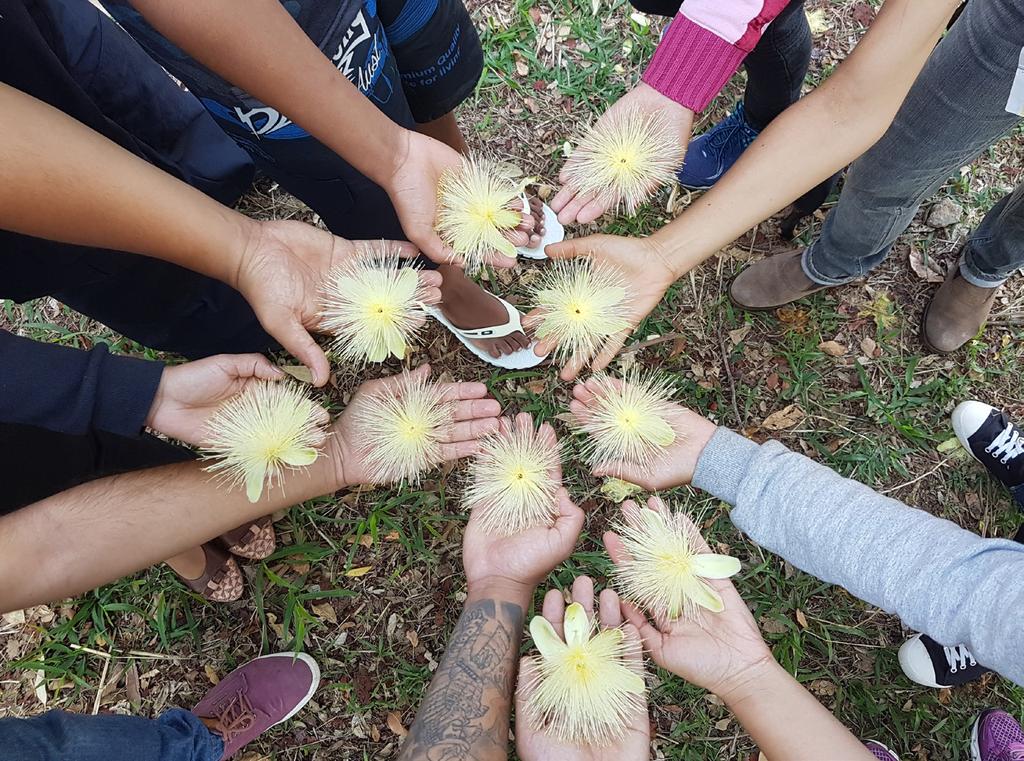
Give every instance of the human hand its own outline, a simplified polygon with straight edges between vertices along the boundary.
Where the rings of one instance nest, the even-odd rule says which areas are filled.
[[[453,382],[441,384],[446,399],[456,401],[454,423],[446,432],[441,451],[443,461],[457,460],[474,454],[478,449],[480,439],[498,429],[498,416],[501,410],[500,404],[488,396],[487,387],[482,383]],[[346,408],[331,427],[327,453],[336,468],[338,488],[372,482],[355,429],[353,417],[361,398],[382,393],[394,393],[402,383],[402,376],[398,375],[367,381],[358,388]],[[410,373],[411,376],[429,376],[430,365],[422,365]]]
[[[560,563],[569,557],[577,543],[584,519],[584,512],[571,501],[567,492],[563,487],[558,493],[559,515],[551,527],[538,526],[512,536],[496,536],[482,531],[477,513],[472,512],[464,534],[463,549],[463,561],[470,595],[481,594],[483,588],[497,587],[528,601],[537,585]],[[523,413],[517,416],[515,426],[533,426],[531,415]],[[540,435],[555,440],[554,428],[545,423],[540,428]],[[559,466],[552,475],[561,482],[561,470]],[[504,418],[501,423],[507,428],[508,423]]]
[[[192,445],[205,445],[206,423],[221,404],[241,392],[253,380],[279,380],[284,376],[284,372],[260,354],[229,355],[224,354],[165,368],[152,403],[146,424],[150,428],[170,437]]]
[[[623,461],[613,462],[593,470],[593,474],[598,477],[612,476],[640,486],[649,491],[665,489],[688,483],[692,480],[697,463],[707,444],[717,429],[716,425],[702,416],[678,404],[671,404],[665,419],[676,433],[676,439],[653,462],[640,466]],[[573,389],[573,398],[570,402],[570,412],[579,419],[587,417],[590,409],[596,402],[600,387],[598,381],[592,378],[583,383],[577,383]]]
[[[591,369],[596,372],[606,367],[615,356],[638,325],[658,304],[671,284],[676,280],[676,276],[661,252],[660,245],[651,238],[633,238],[599,234],[548,245],[544,250],[550,258],[559,259],[590,256],[596,261],[612,266],[624,275],[628,291],[628,300],[623,313],[630,326],[608,338],[606,344],[595,357],[572,357],[560,371],[561,380],[574,380],[589,360]],[[536,309],[528,314],[524,325],[534,329],[543,319],[543,311]],[[555,347],[550,341],[539,340],[534,351],[539,356],[547,356]]]
[[[561,761],[642,761],[650,758],[650,720],[646,709],[638,712],[622,737],[611,745],[602,747],[581,747],[564,744],[532,726],[528,718],[527,701],[529,693],[527,687],[534,679],[532,660],[524,657],[521,661],[516,696],[516,723],[515,727],[516,749],[522,761],[547,761],[554,759]],[[600,593],[598,618],[602,628],[618,627],[623,624],[618,595],[613,590],[606,589]],[[552,625],[559,636],[563,636],[562,627],[566,605],[561,591],[552,588],[545,596],[541,613]],[[572,588],[572,601],[581,603],[591,621],[594,616],[594,583],[589,577],[581,576],[575,579]],[[632,657],[642,661],[639,633],[633,624],[623,626],[625,640],[636,645],[632,650]]]
[[[658,665],[727,700],[732,692],[746,685],[775,663],[771,652],[765,643],[749,609],[729,579],[705,579],[720,595],[724,604],[723,612],[713,613],[699,606],[696,619],[680,618],[671,622],[662,620],[652,624],[645,615],[632,604],[622,602],[622,612],[626,619],[636,626],[651,657]],[[628,559],[622,540],[615,532],[604,533],[604,544],[613,562],[619,564]],[[696,552],[711,552],[702,537],[695,548]],[[657,509],[662,503],[657,497],[648,499],[648,508]],[[635,503],[628,501],[622,504],[622,509],[635,509]]]
[[[439,264],[463,264],[445,244],[436,231],[438,183],[445,171],[461,165],[463,157],[442,141],[405,129],[396,168],[384,186],[395,208],[404,232],[428,258]],[[521,225],[504,236],[515,246],[536,245],[540,240],[533,233],[534,217],[524,211]],[[488,262],[491,266],[507,268],[515,266],[515,259],[495,251]]]
[[[643,81],[625,94],[602,114],[598,121],[600,123],[618,112],[634,109],[647,113],[657,111],[667,116],[678,130],[678,139],[685,152],[692,130],[693,112],[662,94]],[[596,199],[593,194],[583,194],[570,185],[564,184],[549,204],[556,213],[561,224],[570,224],[574,222],[585,224],[596,221],[607,209],[607,203]],[[560,182],[567,183],[564,169],[559,178]]]
[[[295,221],[256,222],[245,245],[234,286],[247,300],[265,330],[279,342],[281,346],[311,370],[314,386],[323,386],[329,378],[330,369],[326,355],[309,333],[318,327],[319,292],[331,268],[360,253],[367,253],[379,247],[380,241],[348,241],[307,224]],[[406,242],[388,242],[405,258],[417,254],[415,247]],[[440,280],[435,272],[425,281],[432,286],[439,286]]]

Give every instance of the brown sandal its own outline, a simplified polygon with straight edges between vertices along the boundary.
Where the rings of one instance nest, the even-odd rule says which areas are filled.
[[[229,552],[240,557],[253,560],[263,560],[271,556],[276,548],[276,537],[271,516],[267,516],[222,534],[219,539]]]
[[[189,579],[177,574],[187,587],[210,601],[223,603],[236,601],[242,597],[244,586],[244,577],[236,561],[223,549],[213,542],[208,542],[201,545],[205,559],[204,573],[196,579]]]

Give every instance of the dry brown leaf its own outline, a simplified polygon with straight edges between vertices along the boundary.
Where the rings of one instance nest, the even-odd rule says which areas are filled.
[[[415,648],[419,645],[419,638],[417,632],[411,629],[406,631],[406,638],[409,642],[412,647]]]
[[[819,344],[818,348],[824,353],[833,357],[839,357],[844,356],[847,352],[847,347],[834,340],[829,340]]]
[[[930,283],[942,283],[945,279],[945,274],[941,271],[938,263],[930,256],[926,257],[917,246],[911,245],[908,254],[908,263],[913,272],[921,279]]]
[[[312,373],[310,369],[303,365],[289,365],[285,366],[280,366],[280,369],[297,380],[303,383],[312,384],[313,380]]]
[[[727,717],[716,722],[714,726],[717,731],[723,732],[727,730],[731,722],[731,718]]]
[[[796,620],[799,626],[803,629],[807,629],[809,625],[806,616],[802,610],[798,608],[795,613]]]
[[[766,430],[773,431],[785,430],[794,426],[800,422],[805,416],[804,412],[797,403],[793,403],[771,414],[761,423],[761,427]]]
[[[731,342],[733,346],[739,345],[745,338],[750,331],[752,326],[750,325],[745,325],[737,329],[728,331]]]
[[[386,722],[389,729],[396,735],[400,737],[404,737],[408,735],[408,731],[404,726],[398,713],[393,711],[388,713]]]
[[[210,665],[204,665],[204,671],[208,679],[212,685],[216,685],[220,682],[220,678],[216,670]]]
[[[345,572],[345,576],[354,578],[363,576],[367,574],[372,570],[372,566],[366,566],[349,569]]]
[[[311,609],[315,615],[323,620],[335,625],[338,623],[336,611],[329,603],[325,602],[325,603],[311,605]]]
[[[876,356],[877,344],[875,340],[869,337],[865,337],[860,343],[860,347],[863,354],[869,358]]]

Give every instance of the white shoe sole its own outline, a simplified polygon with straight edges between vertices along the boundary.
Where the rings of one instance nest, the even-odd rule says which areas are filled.
[[[530,346],[512,353],[496,358],[476,346],[471,338],[466,336],[444,316],[443,312],[438,307],[428,307],[428,312],[443,325],[473,354],[482,361],[493,366],[503,369],[515,370],[535,367],[546,360],[547,356],[537,356],[534,351],[537,342],[531,342]],[[504,304],[507,310],[518,311],[507,302],[494,294],[489,294]],[[520,321],[518,330],[523,330]]]
[[[970,749],[971,753],[972,761],[982,761],[979,739],[978,738],[978,730],[981,717],[979,716],[975,721],[972,728]]]

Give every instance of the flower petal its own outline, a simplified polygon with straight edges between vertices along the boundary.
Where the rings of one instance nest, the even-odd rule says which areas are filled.
[[[671,425],[662,418],[653,416],[643,421],[643,435],[650,441],[659,446],[664,447],[670,446],[676,440],[676,435],[674,430]]]
[[[688,590],[689,596],[692,601],[701,607],[715,613],[721,613],[724,609],[724,603],[718,592],[705,582],[695,579],[696,583]]]
[[[266,465],[262,464],[253,467],[246,475],[245,480],[246,493],[248,500],[252,503],[257,502],[261,497],[264,486],[264,481],[266,474]]]
[[[709,579],[723,579],[731,577],[742,569],[738,559],[724,555],[709,553],[695,555],[693,562],[693,569],[697,576]]]
[[[406,352],[406,344],[401,332],[396,328],[390,327],[385,330],[385,339],[387,343],[387,351],[398,359],[404,359]]]
[[[542,616],[535,616],[530,623],[530,633],[535,645],[542,656],[548,659],[555,657],[566,649],[565,643],[560,639],[549,621]]]
[[[586,643],[589,637],[591,627],[586,612],[580,603],[574,602],[566,608],[563,626],[565,634],[565,641],[568,646],[577,646]]]
[[[297,448],[285,451],[280,455],[280,459],[287,464],[296,467],[302,467],[311,465],[316,460],[319,455],[318,450],[309,446],[308,448]]]
[[[406,301],[412,298],[418,286],[418,272],[416,268],[412,267],[404,267],[399,270],[395,279],[395,295],[399,301]]]

